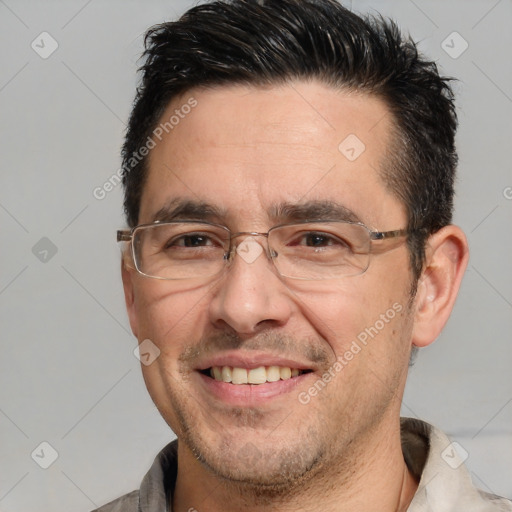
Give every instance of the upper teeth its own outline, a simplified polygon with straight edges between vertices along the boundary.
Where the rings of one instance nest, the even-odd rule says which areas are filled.
[[[248,369],[236,367],[224,366],[222,367],[212,367],[210,370],[211,377],[218,381],[235,384],[262,384],[266,382],[275,382],[281,380],[286,380],[297,376],[302,372],[298,369],[292,369],[288,367],[282,367],[274,366],[264,367],[264,366],[252,369]]]

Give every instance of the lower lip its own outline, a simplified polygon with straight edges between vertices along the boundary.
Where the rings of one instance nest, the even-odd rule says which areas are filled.
[[[209,393],[213,395],[220,400],[230,405],[237,406],[252,406],[265,403],[282,395],[288,394],[293,390],[308,377],[309,373],[304,374],[288,379],[275,382],[269,382],[262,384],[244,384],[236,385],[216,380],[201,373],[197,372],[203,384]]]

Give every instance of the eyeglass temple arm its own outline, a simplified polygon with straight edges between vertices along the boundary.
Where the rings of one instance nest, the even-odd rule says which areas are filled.
[[[406,229],[402,229],[398,230],[395,230],[383,232],[371,232],[371,239],[374,240],[382,240],[390,238],[394,238],[402,236],[405,236],[409,234],[409,231]]]
[[[131,241],[132,237],[131,231],[127,230],[118,230],[117,233],[117,242],[127,242]]]

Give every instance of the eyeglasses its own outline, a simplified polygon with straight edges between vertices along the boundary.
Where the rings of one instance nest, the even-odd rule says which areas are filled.
[[[131,246],[131,256],[136,270],[144,276],[166,280],[205,278],[217,275],[233,260],[235,252],[248,263],[253,263],[264,251],[281,276],[294,279],[309,280],[325,280],[362,274],[369,268],[371,252],[376,252],[371,243],[407,236],[408,231],[404,229],[382,232],[373,231],[361,223],[331,221],[305,222],[275,226],[266,233],[250,232],[232,233],[227,227],[211,223],[185,220],[177,222],[162,222],[140,225],[130,230],[117,231],[117,242],[128,242]],[[268,247],[264,248],[255,237],[266,237]],[[243,236],[244,240],[238,243],[232,241]],[[385,248],[379,247],[381,253]]]

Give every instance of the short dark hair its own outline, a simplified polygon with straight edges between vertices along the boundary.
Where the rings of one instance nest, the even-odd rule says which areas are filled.
[[[349,11],[335,0],[220,0],[193,7],[176,22],[164,23],[150,28],[146,34],[142,79],[136,95],[122,152],[125,193],[124,206],[128,224],[133,228],[138,221],[141,196],[147,172],[147,156],[134,161],[133,157],[151,136],[170,101],[191,88],[232,84],[277,85],[298,79],[309,80],[315,79],[333,87],[371,94],[383,100],[393,116],[394,134],[381,173],[385,184],[406,206],[411,234],[408,239],[415,284],[424,264],[426,238],[452,221],[453,188],[457,156],[454,143],[457,120],[449,78],[440,76],[436,64],[423,57],[410,37],[403,37],[394,23],[381,17],[361,17]]]

